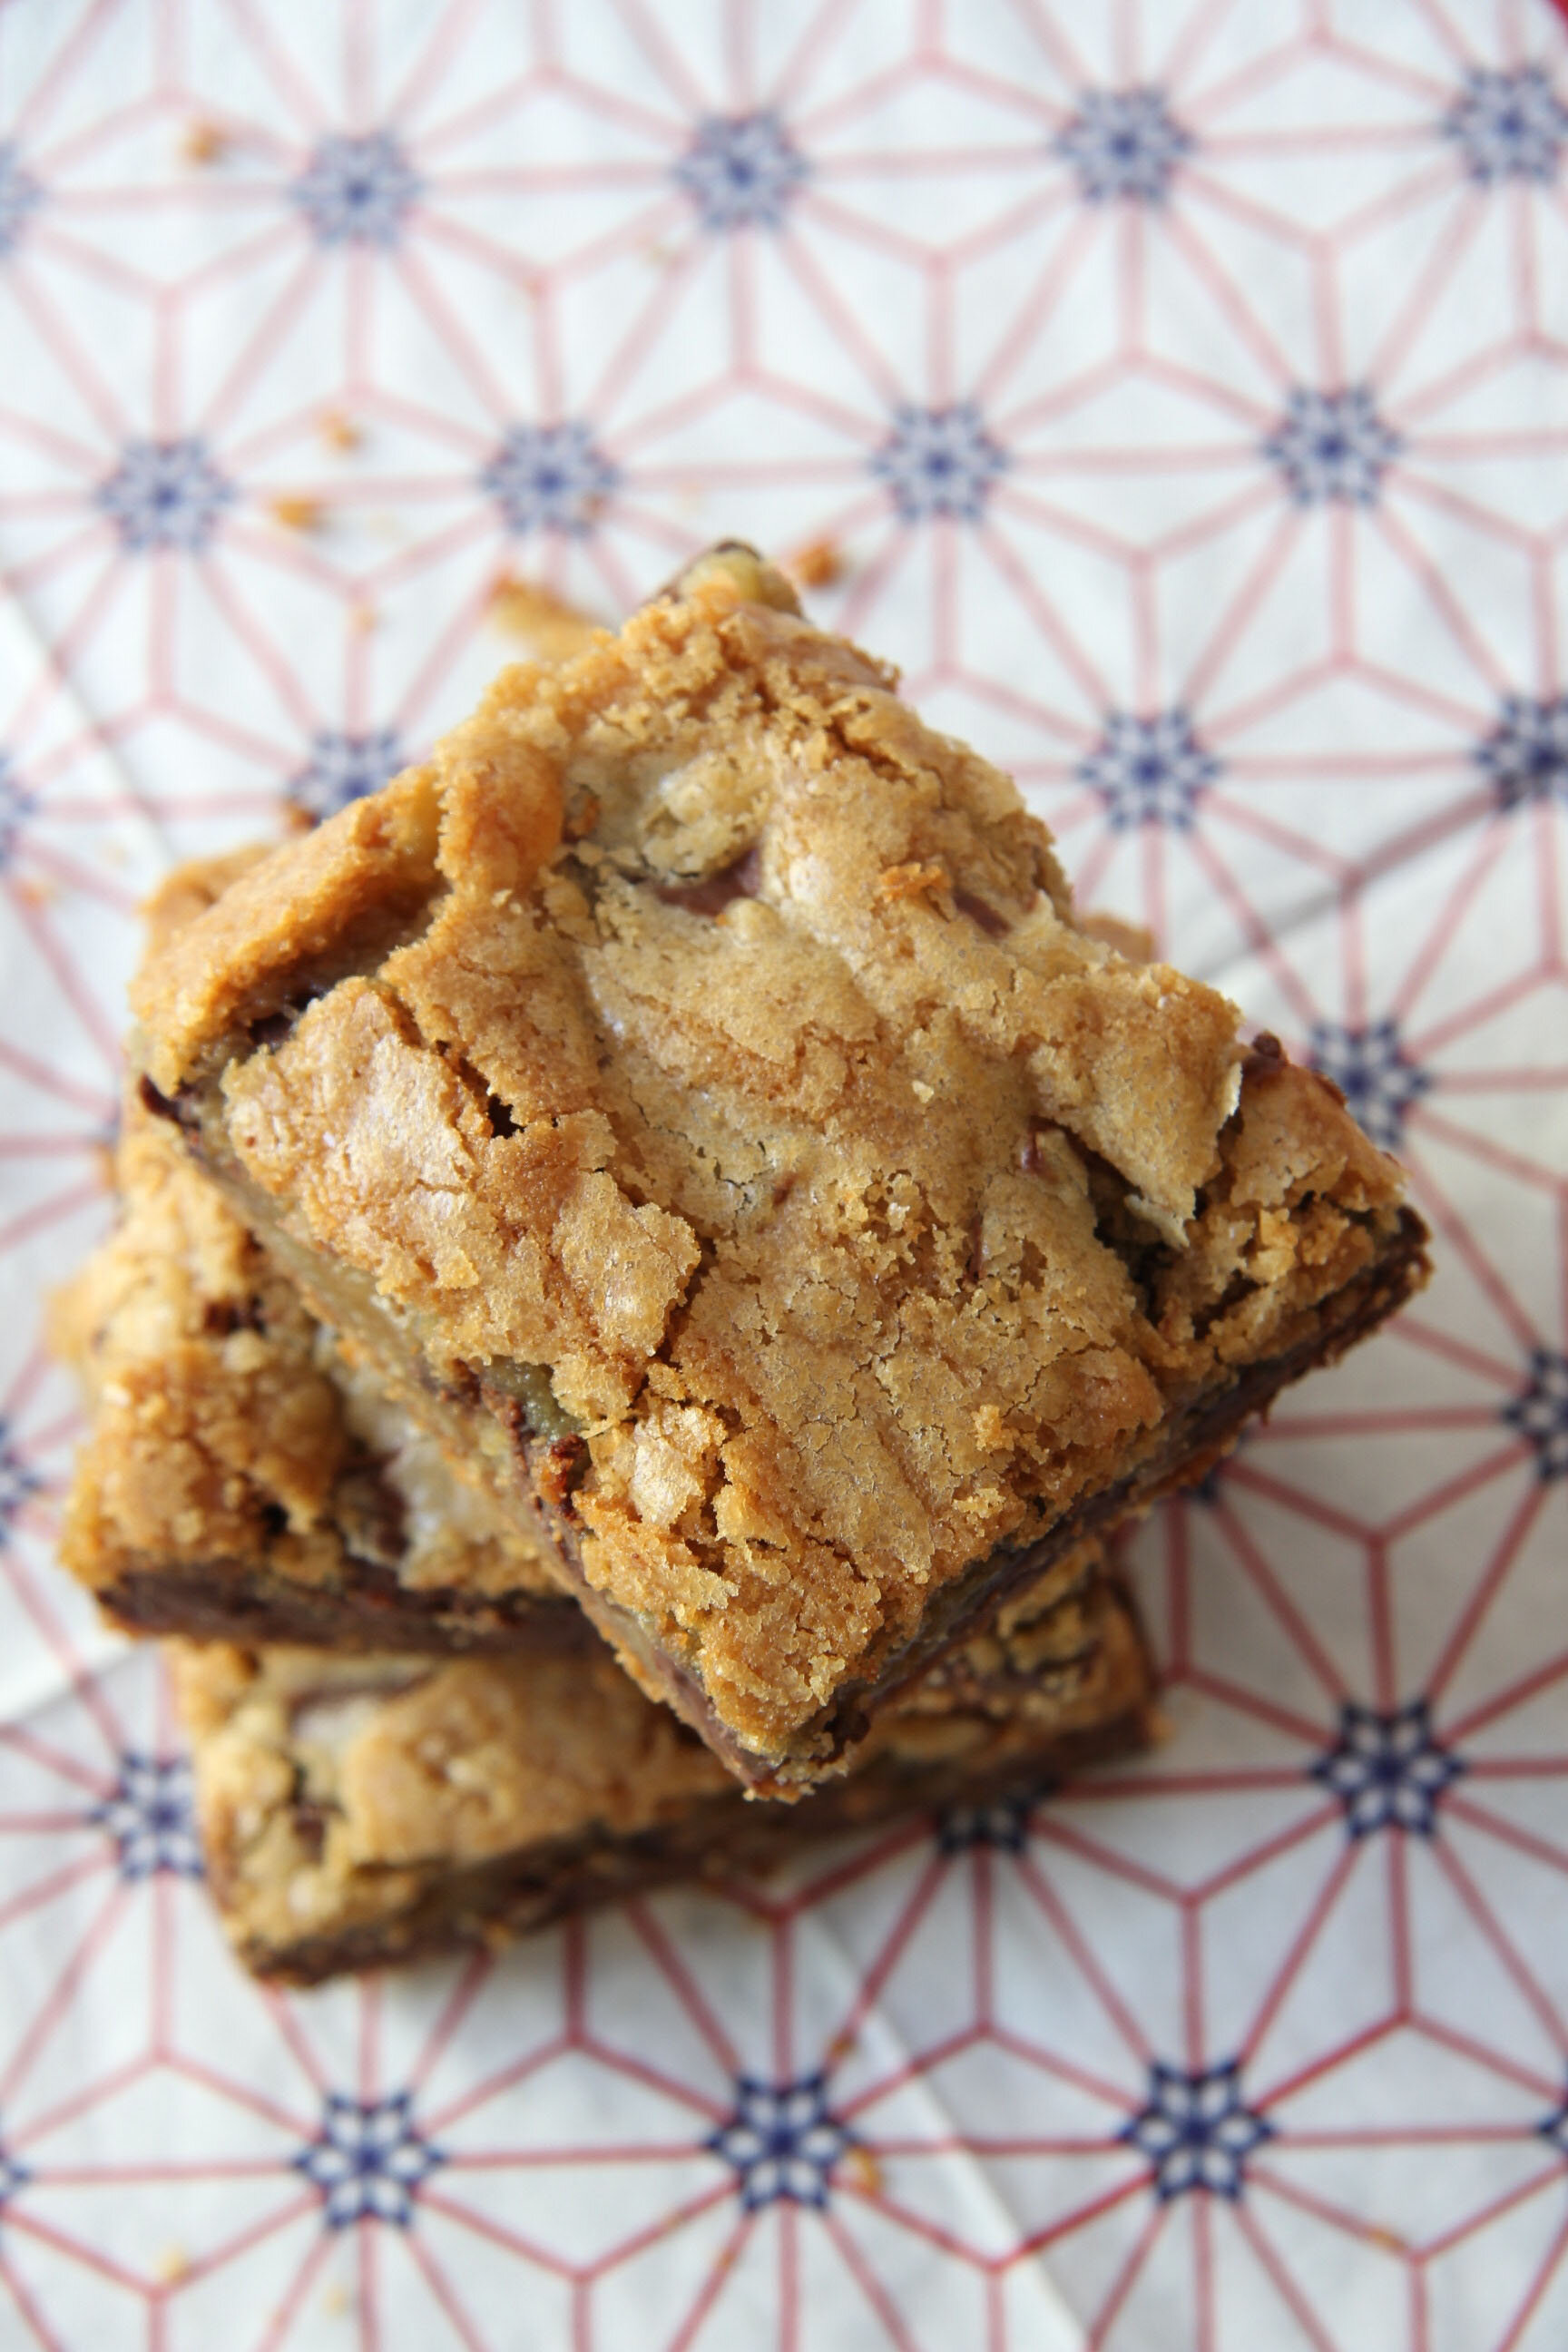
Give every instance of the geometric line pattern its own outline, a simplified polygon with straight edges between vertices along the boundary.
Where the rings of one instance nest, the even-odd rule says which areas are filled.
[[[0,11],[0,2305],[30,2343],[245,2344],[645,2344],[1266,2345],[1551,2352],[1567,2334],[1568,1673],[1561,1577],[1568,1545],[1568,34],[1545,0],[1407,0],[1255,10],[1207,0],[903,10],[625,1],[61,5]],[[1397,1141],[1436,1240],[1437,1279],[1393,1331],[1281,1403],[1200,1496],[1163,1508],[1122,1547],[1166,1680],[1167,1738],[1147,1758],[1050,1792],[844,1842],[774,1878],[635,1903],[521,1948],[302,1997],[254,1991],[224,1955],[201,1887],[176,1738],[154,1660],[119,1653],[50,1564],[78,1405],[40,1342],[45,1298],[101,1228],[136,905],[174,859],[328,814],[412,761],[530,641],[511,634],[518,583],[611,621],[713,538],[752,537],[798,567],[812,610],[900,667],[910,699],[1017,775],[1084,901],[1144,926]]]

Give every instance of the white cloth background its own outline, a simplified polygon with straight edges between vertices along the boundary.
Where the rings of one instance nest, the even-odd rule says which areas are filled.
[[[1545,0],[10,0],[0,31],[0,2343],[70,2348],[864,2347],[1547,2348],[1568,2331],[1568,1075],[1563,572],[1568,493],[1568,64]],[[274,2000],[232,1969],[194,1877],[184,1778],[152,1662],[122,1654],[48,1563],[73,1404],[39,1350],[40,1300],[106,1223],[105,1162],[136,897],[174,856],[276,825],[280,794],[319,812],[419,750],[512,649],[486,618],[500,573],[542,581],[610,618],[710,537],[841,557],[813,607],[901,664],[921,706],[1016,770],[1090,900],[1149,919],[1165,948],[1335,1075],[1378,1134],[1400,1141],[1440,1244],[1437,1281],[1392,1334],[1289,1399],[1205,1495],[1152,1521],[1131,1549],[1171,1685],[1163,1751],[949,1851],[925,1828],[836,1854],[762,1893],[661,1898],[485,1963]]]

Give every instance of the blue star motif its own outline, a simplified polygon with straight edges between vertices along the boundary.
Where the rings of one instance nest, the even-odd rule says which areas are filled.
[[[1507,810],[1555,796],[1568,803],[1568,695],[1545,700],[1511,695],[1504,699],[1500,723],[1476,749],[1477,764],[1492,782],[1499,805]]]
[[[42,200],[42,190],[19,162],[14,142],[0,140],[0,258],[11,252],[19,241],[26,220]]]
[[[1342,1801],[1350,1835],[1356,1840],[1388,1827],[1422,1836],[1433,1835],[1441,1796],[1466,1766],[1435,1738],[1430,1727],[1428,1702],[1419,1698],[1391,1713],[1381,1713],[1351,1701],[1343,1704],[1338,1741],[1309,1768],[1309,1777],[1324,1783]]]
[[[423,182],[396,140],[385,131],[355,135],[332,133],[318,144],[305,171],[294,181],[290,193],[319,243],[326,247],[353,244],[389,247],[397,241],[407,215],[422,193]]]
[[[939,1851],[951,1855],[982,1847],[1017,1854],[1025,1850],[1035,1805],[1046,1791],[1043,1786],[1029,1791],[983,1802],[948,1805],[941,1813],[938,1824]]]
[[[1467,72],[1463,90],[1441,121],[1441,132],[1458,145],[1467,173],[1477,182],[1488,187],[1511,178],[1547,184],[1556,177],[1564,142],[1568,138],[1568,113],[1540,65],[1531,65],[1509,72],[1473,68]]]
[[[11,1444],[6,1423],[0,1419],[0,1544],[4,1543],[16,1518],[29,1498],[39,1491],[43,1482]]]
[[[1053,152],[1075,168],[1083,197],[1094,203],[1120,200],[1157,206],[1165,201],[1176,167],[1196,144],[1189,131],[1171,115],[1162,92],[1151,87],[1088,92],[1081,95],[1078,111],[1052,142]]]
[[[1536,2126],[1537,2131],[1564,2159],[1568,2159],[1568,2092],[1563,2102]]]
[[[834,2116],[827,2103],[826,2074],[820,2072],[792,2083],[773,2086],[743,2074],[738,2079],[736,2105],[731,2117],[702,2144],[734,2168],[743,2208],[750,2212],[781,2199],[821,2209],[827,2203],[831,2175],[856,2136]]]
[[[7,2151],[3,2137],[0,2137],[0,2213],[7,2203],[32,2177],[27,2168]]]
[[[1314,1067],[1339,1086],[1351,1109],[1371,1139],[1385,1150],[1398,1148],[1410,1107],[1432,1087],[1432,1076],[1405,1058],[1394,1020],[1385,1019],[1358,1027],[1322,1023],[1312,1025],[1307,1055]]]
[[[125,1880],[137,1881],[163,1873],[195,1878],[204,1874],[194,1813],[190,1766],[184,1758],[157,1759],[132,1751],[123,1755],[120,1776],[111,1795],[85,1817],[105,1831],[117,1846],[120,1870]]]
[[[431,2172],[448,2160],[443,2152],[424,2137],[411,2119],[411,2095],[405,2091],[377,2101],[359,2101],[336,2093],[329,2093],[321,2129],[316,2137],[290,2161],[322,2194],[325,2222],[334,2231],[364,2219],[377,2219],[406,2229],[412,2222],[416,2192]]]
[[[354,801],[376,791],[397,772],[404,761],[397,735],[394,730],[383,729],[358,735],[323,730],[313,736],[310,761],[289,781],[286,794],[296,806],[318,821],[325,819]]]
[[[1115,2137],[1150,2159],[1152,2187],[1163,2202],[1194,2190],[1237,2200],[1243,2189],[1247,2158],[1258,2145],[1275,2136],[1274,2126],[1242,2100],[1237,2062],[1230,2061],[1193,2073],[1153,2062],[1148,2102]]]
[[[222,509],[235,499],[235,488],[215,467],[199,439],[189,436],[164,442],[135,440],[127,445],[120,465],[97,490],[95,502],[112,520],[128,551],[138,552],[164,547],[199,552],[211,539]]]
[[[1178,831],[1191,830],[1200,793],[1220,772],[1220,762],[1197,741],[1185,711],[1177,708],[1145,719],[1122,711],[1110,714],[1101,741],[1078,770],[1079,780],[1095,789],[1105,803],[1112,830],[1160,824]]]
[[[1007,468],[1008,456],[988,435],[974,404],[964,402],[945,409],[922,409],[906,404],[896,411],[892,431],[870,461],[871,474],[887,483],[900,518],[910,524],[937,515],[972,521],[980,520],[994,480]]]
[[[775,112],[764,110],[739,117],[710,116],[700,120],[689,148],[674,168],[675,180],[695,202],[702,226],[711,231],[726,232],[746,227],[779,229],[784,224],[787,205],[809,172]]]
[[[14,764],[5,751],[0,751],[0,871],[10,863],[24,820],[33,812],[36,803],[16,780]]]
[[[548,426],[513,425],[480,474],[480,487],[497,501],[509,530],[519,536],[534,530],[552,530],[574,538],[589,534],[605,502],[618,485],[618,469],[598,450],[585,424],[567,422]]]
[[[1379,417],[1369,388],[1356,386],[1332,394],[1300,387],[1289,393],[1283,418],[1262,445],[1262,454],[1281,471],[1293,499],[1303,508],[1335,502],[1369,506],[1376,502],[1384,472],[1403,449],[1403,437]]]
[[[1519,1394],[1501,1409],[1501,1418],[1530,1441],[1536,1453],[1538,1475],[1543,1482],[1568,1476],[1568,1355],[1538,1348],[1531,1351],[1530,1380]]]

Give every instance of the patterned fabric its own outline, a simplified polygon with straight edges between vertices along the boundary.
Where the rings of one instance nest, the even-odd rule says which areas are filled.
[[[743,2210],[755,2210],[780,2199],[824,2209],[834,2172],[851,2138],[827,2105],[826,2076],[819,2073],[797,2083],[771,2085],[742,2075],[738,2081],[735,2111],[706,2144],[735,2169]]]
[[[672,0],[36,1],[0,11],[0,2343],[367,2352],[858,2344],[1020,2352],[1311,2345],[1336,2352],[1554,2352],[1568,2337],[1568,667],[1563,579],[1568,36],[1545,0],[1135,0],[921,5]],[[1435,1286],[1373,1347],[1283,1400],[1265,1430],[1126,1547],[1167,1678],[1163,1744],[1077,1786],[842,1845],[763,1885],[671,1894],[489,1958],[295,1998],[261,1996],[235,1972],[197,1878],[187,1781],[153,1661],[116,1645],[49,1562],[77,1409],[39,1343],[46,1300],[103,1225],[135,905],[174,857],[332,811],[424,751],[525,643],[504,627],[517,582],[610,619],[724,535],[800,559],[812,610],[899,664],[920,707],[1016,772],[1088,903],[1135,919],[1333,1082],[1408,1162],[1440,1261]]]
[[[1121,711],[1110,715],[1102,741],[1079,769],[1079,777],[1101,794],[1112,829],[1163,824],[1185,831],[1194,822],[1198,795],[1220,772],[1219,762],[1198,744],[1185,713],[1179,709],[1145,718]]]
[[[692,196],[704,226],[721,232],[744,227],[779,228],[783,224],[788,201],[805,176],[805,166],[777,114],[769,110],[739,117],[708,117],[700,122],[690,146],[673,170],[675,181]]]
[[[445,2158],[424,2139],[412,2122],[408,2093],[364,2102],[332,2092],[328,2096],[319,2136],[292,2160],[321,2194],[323,2217],[329,2228],[338,2230],[365,2220],[385,2221],[406,2230],[413,2219],[416,2197],[422,2183]]]
[[[136,439],[127,444],[123,457],[98,491],[97,503],[113,522],[128,552],[162,549],[202,550],[212,536],[222,509],[235,497],[233,488],[214,467],[199,438],[185,436],[163,443]]]
[[[378,789],[397,772],[403,762],[398,739],[393,729],[380,729],[361,736],[327,730],[320,730],[312,740],[310,759],[287,787],[289,799],[305,814],[319,820],[330,816],[351,802]]]
[[[1338,392],[1297,388],[1290,393],[1283,419],[1263,445],[1264,454],[1278,467],[1295,500],[1304,508],[1336,500],[1368,507],[1377,503],[1384,472],[1403,449],[1402,436],[1378,415],[1370,389],[1363,386]]]
[[[381,131],[357,136],[334,134],[322,141],[293,186],[293,197],[320,243],[326,247],[352,242],[385,247],[397,242],[406,214],[419,194],[421,182],[390,133]]]
[[[126,1755],[111,1793],[87,1816],[106,1831],[115,1846],[121,1875],[133,1881],[164,1871],[199,1877],[202,1866],[193,1810],[190,1768],[184,1758],[156,1759],[132,1752]]]

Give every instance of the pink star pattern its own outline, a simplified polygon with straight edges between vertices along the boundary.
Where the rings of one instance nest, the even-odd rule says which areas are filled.
[[[1562,1600],[1568,1488],[1568,698],[1562,619],[1568,438],[1568,37],[1546,1],[903,0],[563,0],[260,5],[251,0],[0,5],[0,2336],[50,2348],[731,2346],[1270,2347],[1546,2352],[1568,2329],[1568,1622]],[[121,1654],[47,1558],[76,1418],[41,1343],[41,1302],[102,1226],[134,902],[173,856],[337,807],[419,751],[512,650],[490,623],[498,578],[523,576],[611,618],[716,535],[816,556],[814,608],[903,664],[912,697],[1017,772],[1089,900],[1130,913],[1340,1083],[1373,1134],[1401,1149],[1441,1246],[1437,1281],[1390,1335],[1290,1400],[1210,1484],[1127,1546],[1168,1678],[1166,1744],[1044,1803],[973,1810],[823,1854],[785,1880],[636,1905],[510,1954],[286,1999],[237,1978],[195,1879],[185,1774],[152,1662]]]

